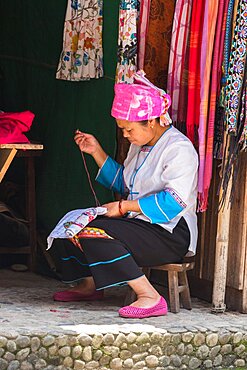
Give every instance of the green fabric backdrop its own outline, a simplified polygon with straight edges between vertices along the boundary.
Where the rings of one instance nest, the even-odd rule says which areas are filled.
[[[110,115],[113,91],[116,62],[118,23],[118,1],[104,0],[104,27],[103,31],[104,65],[105,77],[101,79],[79,82],[70,82],[55,79],[56,68],[62,48],[63,28],[67,0],[53,0],[31,1],[11,0],[13,1],[0,1],[1,26],[0,47],[0,109],[7,111],[16,111],[31,110],[36,116],[31,130],[28,135],[30,139],[38,141],[44,144],[44,151],[42,157],[36,161],[37,208],[38,224],[49,232],[58,220],[67,211],[77,208],[84,208],[95,204],[88,182],[80,153],[73,140],[73,133],[77,127],[95,135],[109,154],[114,156],[115,148],[116,127],[114,119]],[[112,194],[107,190],[93,181],[99,199],[102,203],[112,199]],[[91,158],[87,155],[87,161],[93,180],[98,170]]]

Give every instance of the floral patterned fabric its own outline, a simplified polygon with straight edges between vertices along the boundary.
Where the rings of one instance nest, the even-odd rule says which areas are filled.
[[[116,72],[116,83],[133,83],[133,75],[137,68],[137,23],[139,15],[140,4],[139,0],[120,0],[119,15],[119,26],[118,49],[118,60]]]
[[[102,30],[103,16],[102,18],[103,0],[69,0],[68,2],[64,28],[63,49],[61,53],[60,59],[56,75],[56,79],[75,81],[88,80],[92,78],[98,78],[103,76],[103,67]]]

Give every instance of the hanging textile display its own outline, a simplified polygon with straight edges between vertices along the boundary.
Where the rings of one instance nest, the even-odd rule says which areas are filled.
[[[199,206],[201,211],[206,210],[207,206],[208,188],[205,188],[205,168],[206,146],[207,146],[208,155],[213,154],[213,130],[208,131],[208,106],[209,106],[211,74],[213,50],[215,35],[216,23],[218,12],[219,0],[206,0],[204,18],[202,41],[200,71],[200,78],[201,82],[200,91],[200,105],[199,126],[198,130],[199,150],[200,163],[199,166],[198,189],[199,195]],[[209,141],[206,143],[207,133],[210,134]]]
[[[185,60],[188,41],[189,29],[191,16],[192,0],[178,0],[176,5],[173,22],[172,36],[171,43],[168,74],[167,89],[168,94],[170,95],[172,100],[172,104],[170,109],[170,113],[174,124],[177,126],[176,124],[178,120],[178,111],[183,74],[184,69],[185,65]]]
[[[200,106],[200,100],[201,78],[200,72],[201,68],[201,49],[202,45],[203,23],[201,20],[204,19],[205,4],[205,0],[199,0],[197,1],[193,1],[192,10],[191,26],[190,33],[189,52],[188,87],[188,99],[187,108],[186,129],[187,135],[192,142],[194,144],[198,147],[198,136],[197,130],[199,126]]]
[[[118,59],[116,73],[116,83],[133,83],[133,75],[137,69],[137,25],[139,14],[140,5],[139,0],[120,0],[119,13],[119,26],[118,49]]]
[[[223,155],[223,147],[224,125],[224,101],[225,85],[226,85],[229,62],[230,47],[232,36],[232,26],[233,12],[234,4],[235,0],[227,0],[225,6],[224,19],[224,23],[222,29],[222,34],[224,34],[224,39],[223,52],[221,48],[219,53],[223,53],[222,71],[221,86],[221,90],[220,97],[218,103],[216,115],[217,115],[215,124],[214,141],[214,158],[221,160]]]
[[[219,4],[218,13],[216,24],[214,47],[213,54],[211,76],[210,75],[211,84],[210,88],[209,101],[208,120],[206,134],[205,162],[203,183],[203,187],[202,191],[203,195],[201,202],[204,201],[201,205],[202,210],[206,210],[207,206],[209,189],[212,176],[214,140],[217,101],[220,96],[220,84],[222,72],[223,49],[225,32],[224,34],[226,22],[226,14],[228,6],[229,0],[220,0]]]
[[[102,44],[103,4],[103,0],[68,0],[67,10],[66,14],[64,27],[63,46],[56,75],[57,79],[76,81],[88,80],[92,78],[99,78],[103,76],[103,53]]]
[[[247,5],[246,0],[240,0],[239,2],[235,29],[232,43],[231,47],[228,71],[228,75],[225,92],[225,103],[226,107],[225,112],[225,120],[227,127],[227,132],[230,134],[236,135],[240,126],[239,121],[241,109],[241,96],[243,89],[245,73],[246,64],[247,46]]]
[[[144,67],[145,50],[146,44],[146,40],[148,29],[150,6],[151,0],[141,0],[140,9],[140,16],[138,30],[138,70],[142,70]]]
[[[151,2],[149,20],[148,30],[145,53],[144,64],[144,69],[149,80],[160,88],[166,89],[170,48],[172,26],[175,7],[175,0],[152,0]]]
[[[224,51],[230,50],[228,55],[224,55],[224,65],[228,65],[228,69],[225,73],[226,78],[224,91],[225,95],[224,106],[225,119],[224,123],[225,133],[225,143],[224,154],[222,160],[222,176],[221,181],[222,195],[220,201],[220,207],[224,206],[229,184],[231,184],[230,198],[229,201],[233,202],[238,171],[239,167],[238,165],[240,150],[247,150],[247,123],[246,119],[247,105],[247,4],[246,0],[239,0],[235,6],[237,5],[237,10],[236,17],[232,20],[232,24],[228,21],[226,32],[226,40],[228,43],[225,47]],[[229,42],[232,29],[232,25],[234,25],[233,34],[231,44]],[[232,8],[231,0],[228,8]]]

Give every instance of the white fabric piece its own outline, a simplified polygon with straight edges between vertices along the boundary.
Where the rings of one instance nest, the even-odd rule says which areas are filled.
[[[93,220],[99,215],[103,215],[107,212],[107,208],[103,207],[97,207],[95,208],[90,208],[73,210],[65,214],[52,231],[47,238],[47,245],[48,245],[47,249],[48,251],[51,247],[54,239],[59,238],[63,239],[68,238],[72,238],[85,227]],[[66,224],[71,224],[69,225],[66,228]]]

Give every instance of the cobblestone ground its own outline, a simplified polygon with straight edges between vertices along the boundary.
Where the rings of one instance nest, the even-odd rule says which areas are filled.
[[[82,303],[65,303],[53,302],[51,298],[54,291],[63,289],[64,285],[57,281],[27,272],[19,273],[0,269],[0,370],[31,369],[61,370],[70,369],[80,370],[89,369],[141,369],[145,370],[152,369],[247,369],[247,315],[231,312],[218,315],[211,314],[209,304],[193,299],[193,311],[182,310],[179,314],[168,313],[167,317],[161,317],[138,320],[123,319],[119,317],[117,311],[122,306],[126,288],[116,288],[107,290],[105,301]]]

